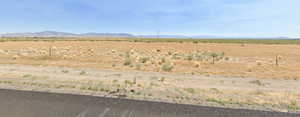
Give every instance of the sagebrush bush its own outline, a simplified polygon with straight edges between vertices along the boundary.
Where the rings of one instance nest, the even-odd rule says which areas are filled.
[[[188,93],[192,93],[192,94],[196,92],[195,89],[191,88],[185,88],[184,90],[188,92]]]
[[[188,55],[187,55],[185,59],[190,61],[193,60],[193,56],[194,55],[190,54]]]
[[[132,61],[130,57],[125,57],[124,61],[124,65],[127,66],[132,64]]]
[[[84,71],[82,71],[78,74],[82,75],[86,75],[88,73]]]
[[[170,64],[170,63],[167,63],[163,64],[161,68],[163,71],[167,71],[168,72],[172,71],[173,67],[174,69],[173,65]]]
[[[146,63],[149,59],[148,57],[143,57],[138,60],[142,63]]]

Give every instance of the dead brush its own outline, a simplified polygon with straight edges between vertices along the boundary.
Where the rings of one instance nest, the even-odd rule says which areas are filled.
[[[193,54],[188,54],[187,56],[186,54],[185,60],[192,61],[194,58]]]
[[[169,72],[173,70],[174,66],[173,65],[169,63],[166,63],[162,65],[161,68],[162,71]]]
[[[130,53],[128,52],[125,53],[124,61],[123,65],[128,66],[132,64],[132,60],[130,56]]]
[[[259,80],[253,80],[255,81],[251,81],[248,83],[254,84],[260,86],[265,86],[265,84]]]
[[[142,63],[147,63],[145,62],[149,61],[149,57],[142,57],[138,60]]]
[[[165,57],[160,57],[162,58],[159,58],[158,62],[157,60],[158,65],[162,65],[163,64],[167,62],[165,61],[167,61]]]
[[[275,62],[277,67],[278,65],[279,67],[279,62],[282,58],[282,56],[280,55],[276,55]]]

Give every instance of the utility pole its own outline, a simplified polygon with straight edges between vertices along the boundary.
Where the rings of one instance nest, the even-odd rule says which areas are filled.
[[[159,39],[160,34],[160,30],[157,30],[156,38]]]

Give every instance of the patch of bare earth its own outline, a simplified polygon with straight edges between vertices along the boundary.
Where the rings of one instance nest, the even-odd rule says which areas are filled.
[[[197,74],[211,76],[240,77],[271,78],[276,78],[295,79],[300,78],[300,54],[298,51],[300,47],[299,45],[274,45],[252,44],[225,44],[183,43],[168,43],[158,42],[154,43],[138,42],[119,42],[103,41],[99,42],[85,41],[62,41],[58,42],[0,42],[0,63],[5,64],[18,64],[33,65],[56,66],[64,66],[80,68],[82,67],[89,68],[119,70],[134,70],[158,72],[169,72],[191,74]],[[161,68],[166,64],[172,67],[170,70]],[[278,60],[278,65],[276,65],[276,57]]]
[[[9,88],[26,89],[85,94],[103,96],[117,97],[163,101],[177,103],[185,103],[189,104],[232,107],[284,111],[300,111],[300,90],[298,86],[300,83],[300,58],[300,45],[274,45],[252,44],[215,44],[193,43],[179,43],[175,42],[171,43],[157,42],[153,43],[139,42],[88,41],[28,42],[0,42],[0,86],[4,88]]]
[[[47,91],[54,92],[70,93],[113,97],[158,101],[177,103],[200,105],[217,106],[237,108],[257,109],[279,111],[286,111],[295,112],[299,111],[300,101],[300,88],[297,86],[300,84],[300,80],[269,79],[251,78],[236,78],[210,77],[195,75],[171,74],[152,72],[128,71],[99,70],[93,69],[78,69],[63,67],[26,66],[24,65],[0,65],[0,84],[1,88],[9,88],[25,90]]]

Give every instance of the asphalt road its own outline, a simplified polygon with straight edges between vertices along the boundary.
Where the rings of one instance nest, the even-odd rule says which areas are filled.
[[[198,106],[184,105],[142,101],[138,101],[122,99],[103,98],[99,97],[86,96],[63,94],[46,93],[36,92],[29,92],[12,90],[0,89],[0,117],[300,117],[300,114],[283,113],[273,112],[257,111],[233,109],[215,108]]]

